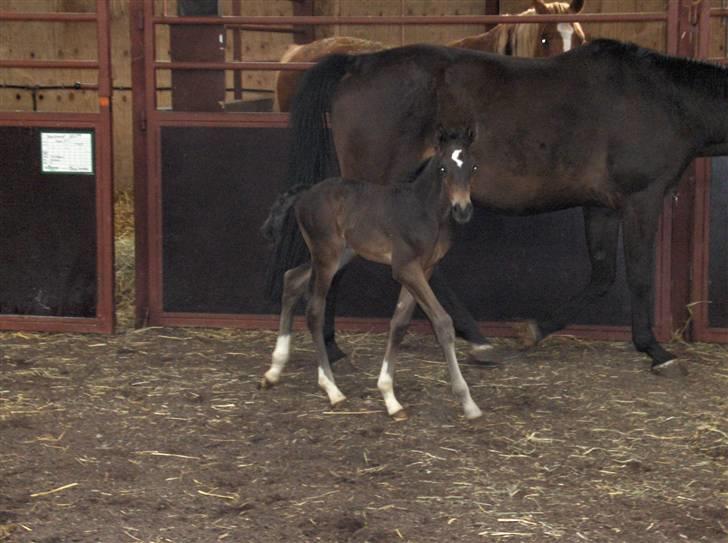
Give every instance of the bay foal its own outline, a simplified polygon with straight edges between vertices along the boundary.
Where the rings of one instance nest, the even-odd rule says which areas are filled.
[[[459,368],[455,352],[452,320],[438,301],[428,283],[433,267],[448,251],[450,244],[450,219],[463,223],[471,219],[470,185],[477,168],[469,151],[474,136],[469,129],[450,131],[441,128],[437,131],[434,156],[421,166],[412,182],[385,186],[338,178],[330,178],[305,191],[295,190],[283,196],[273,208],[264,228],[275,238],[275,229],[281,230],[282,219],[293,205],[298,225],[311,255],[311,262],[287,271],[285,275],[279,333],[270,368],[263,377],[260,387],[267,388],[277,383],[290,354],[290,338],[294,307],[310,283],[310,296],[306,312],[307,323],[314,342],[318,359],[318,381],[333,407],[346,399],[335,383],[324,342],[323,329],[326,298],[333,276],[356,255],[372,261],[390,265],[393,277],[403,286],[391,321],[389,337],[378,383],[389,415],[398,419],[406,418],[406,413],[394,394],[394,373],[398,350],[409,324],[415,305],[419,304],[431,322],[447,361],[453,391],[461,402],[466,417],[472,419],[481,416],[481,411],[472,399]]]

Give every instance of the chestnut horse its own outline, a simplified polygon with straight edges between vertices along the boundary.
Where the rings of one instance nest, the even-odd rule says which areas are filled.
[[[599,40],[548,59],[522,59],[435,46],[410,46],[362,56],[332,55],[306,72],[291,113],[292,170],[296,182],[316,183],[322,178],[319,169],[329,164],[330,134],[323,120],[328,112],[342,175],[384,184],[416,165],[426,153],[436,123],[453,124],[464,118],[475,123],[479,136],[471,151],[482,167],[473,182],[472,197],[476,204],[510,213],[527,214],[583,206],[592,277],[584,290],[558,308],[546,322],[530,323],[533,341],[564,327],[587,305],[605,294],[615,281],[618,240],[621,226],[632,317],[632,338],[636,349],[650,356],[653,370],[669,374],[683,369],[674,356],[657,342],[652,329],[652,309],[655,236],[665,195],[675,188],[685,169],[695,157],[728,154],[728,70],[714,65],[668,56],[636,46],[608,40]],[[464,309],[450,312],[457,328],[472,344],[487,344]],[[281,269],[289,269],[292,260],[307,256],[290,251],[276,255]],[[446,308],[447,304],[433,280],[433,288]]]
[[[434,143],[436,154],[421,167],[411,183],[384,186],[339,178],[331,178],[303,191],[296,188],[285,194],[274,205],[263,229],[276,242],[280,244],[285,216],[294,208],[297,223],[311,255],[311,262],[286,271],[279,333],[270,368],[260,382],[263,389],[276,384],[289,357],[292,319],[295,306],[310,284],[311,291],[306,316],[319,361],[318,384],[327,394],[333,407],[346,399],[335,383],[328,358],[323,333],[325,299],[334,275],[356,255],[391,266],[392,275],[402,286],[397,306],[391,322],[389,338],[378,382],[389,415],[397,419],[407,418],[405,412],[395,396],[393,385],[397,353],[417,303],[421,307],[431,322],[448,364],[453,391],[462,403],[466,418],[473,419],[483,414],[470,396],[468,387],[459,369],[454,346],[455,335],[452,322],[427,283],[433,267],[448,251],[450,244],[450,217],[459,223],[468,222],[472,216],[470,185],[477,168],[469,151],[473,138],[470,130],[448,131],[440,128]]]
[[[535,24],[523,23],[507,24],[503,23],[496,26],[486,33],[467,37],[449,42],[448,46],[503,54],[521,57],[543,57],[558,54],[580,45],[585,41],[585,35],[579,23],[545,23]],[[376,52],[385,49],[385,45],[380,42],[345,36],[336,36],[314,41],[306,44],[290,46],[280,61],[285,62],[308,62],[317,61],[329,54],[336,53],[358,54]],[[275,86],[278,111],[285,112],[289,111],[291,102],[301,77],[301,72],[286,70],[277,73]],[[518,15],[579,13],[583,7],[583,0],[571,0],[571,3],[561,2],[546,3],[541,0],[534,0],[532,7]]]

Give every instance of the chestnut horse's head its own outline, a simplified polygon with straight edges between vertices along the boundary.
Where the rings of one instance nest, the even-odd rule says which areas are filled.
[[[455,47],[492,52],[521,57],[546,57],[556,55],[586,43],[585,33],[579,23],[521,23],[501,23],[485,34],[464,38],[447,44]],[[583,8],[585,0],[571,0],[571,2],[545,2],[541,0],[533,0],[532,7],[518,15],[559,15],[579,13]]]

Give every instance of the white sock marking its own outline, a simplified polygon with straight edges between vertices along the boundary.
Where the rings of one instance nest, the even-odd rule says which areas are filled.
[[[272,383],[276,383],[279,381],[281,373],[287,362],[289,357],[291,336],[288,334],[278,336],[272,357],[272,361],[270,369],[264,374],[267,380]]]
[[[384,398],[385,404],[387,411],[390,416],[402,410],[403,408],[394,395],[393,381],[389,373],[389,362],[384,358],[377,385]]]
[[[556,26],[558,30],[561,35],[563,43],[563,51],[565,52],[570,50],[572,46],[572,36],[574,31],[573,26],[569,23],[560,23]]]
[[[457,149],[452,153],[451,157],[458,167],[458,168],[462,168],[462,166],[464,162],[460,158],[461,153],[463,152],[462,149]]]

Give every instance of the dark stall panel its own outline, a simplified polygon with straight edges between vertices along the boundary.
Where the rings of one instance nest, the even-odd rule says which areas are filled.
[[[245,128],[163,127],[161,131],[163,267],[163,308],[165,312],[235,313],[258,314],[274,313],[275,308],[265,300],[262,294],[268,246],[258,231],[282,185],[286,170],[287,142],[285,129],[271,128]]]
[[[728,328],[728,157],[719,157],[712,160],[712,175],[710,181],[709,235],[708,282],[708,320],[709,326],[717,328]]]
[[[96,175],[41,173],[41,134],[45,129],[35,127],[1,126],[0,131],[0,270],[0,314],[12,315],[52,316],[67,317],[95,317],[97,313],[97,244],[96,221]],[[78,131],[74,129],[61,129],[62,133]]]

